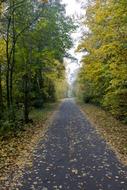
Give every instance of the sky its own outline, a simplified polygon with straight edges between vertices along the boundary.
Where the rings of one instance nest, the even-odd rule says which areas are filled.
[[[74,32],[76,33],[72,33],[72,37],[74,42],[74,44],[73,48],[69,50],[69,53],[74,57],[78,60],[77,61],[73,61],[69,59],[65,59],[66,65],[66,70],[68,82],[71,84],[75,79],[76,77],[77,70],[79,70],[80,66],[81,66],[80,61],[83,54],[81,53],[76,53],[75,50],[78,45],[79,42],[82,35],[81,32],[82,26],[80,29],[80,27]],[[66,4],[66,14],[69,16],[73,16],[75,17],[80,21],[81,16],[85,14],[85,13],[84,9],[81,8],[82,4],[85,1],[83,0],[65,0],[61,1],[65,4]]]

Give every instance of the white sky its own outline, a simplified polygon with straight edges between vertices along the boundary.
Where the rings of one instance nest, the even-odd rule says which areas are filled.
[[[81,12],[81,0],[79,0],[79,2],[75,0],[63,0],[63,4],[64,2],[67,6],[66,7],[66,11],[67,15],[79,14],[80,16]]]
[[[67,78],[70,84],[73,82],[76,77],[76,72],[80,67],[80,62],[82,55],[82,53],[75,53],[75,50],[77,46],[81,36],[82,36],[81,33],[82,25],[80,29],[79,27],[76,32],[72,34],[72,36],[74,43],[74,47],[70,50],[69,51],[70,54],[76,58],[77,58],[77,63],[76,61],[68,60],[70,59],[65,59],[66,64]],[[73,16],[76,20],[80,21],[81,16],[85,14],[85,9],[84,11],[81,7],[82,3],[84,3],[84,0],[62,0],[63,3],[66,4],[66,14],[69,16]]]

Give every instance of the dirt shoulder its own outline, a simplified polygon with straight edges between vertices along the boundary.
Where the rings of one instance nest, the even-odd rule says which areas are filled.
[[[77,102],[80,108],[83,112],[87,118],[96,129],[99,134],[103,137],[112,148],[115,152],[118,158],[123,164],[127,165],[127,125],[122,124],[121,122],[112,117],[109,113],[98,107],[90,104],[85,104]]]
[[[23,130],[18,132],[17,134],[6,139],[0,141],[0,189],[6,189],[10,186],[10,182],[14,181],[14,178],[17,177],[17,173],[21,175],[22,171],[24,167],[30,167],[32,164],[32,154],[35,148],[39,141],[43,138],[51,123],[53,119],[59,104],[60,103],[55,103],[53,104],[49,104],[45,109],[41,110],[36,110],[32,111],[31,116],[33,120],[33,124],[26,125],[23,129]]]

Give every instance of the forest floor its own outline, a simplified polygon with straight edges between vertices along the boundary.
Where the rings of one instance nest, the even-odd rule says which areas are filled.
[[[58,110],[55,114],[52,121],[48,126],[48,130],[46,130],[45,135],[40,135],[37,142],[35,140],[36,147],[33,151],[33,155],[29,165],[28,165],[22,170],[17,172],[16,178],[13,179],[11,184],[5,184],[6,187],[1,187],[1,189],[12,190],[126,190],[127,184],[127,167],[125,166],[118,160],[116,155],[112,149],[100,135],[94,127],[90,123],[86,117],[75,103],[73,100],[68,99],[63,101]]]
[[[1,135],[0,140],[0,190],[3,189],[9,190],[10,183],[17,174],[17,173],[22,171],[22,170],[26,165],[29,166],[32,164],[31,159],[34,149],[40,138],[44,138],[43,137],[48,128],[48,126],[52,120],[54,112],[58,107],[59,103],[59,102],[56,103],[52,103],[46,104],[44,108],[42,109],[35,109],[31,111],[30,115],[30,119],[33,119],[33,123],[32,124],[28,124],[19,130],[16,134],[13,132],[10,133],[3,138]]]

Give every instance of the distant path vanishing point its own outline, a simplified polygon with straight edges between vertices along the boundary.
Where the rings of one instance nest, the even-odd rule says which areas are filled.
[[[40,141],[34,153],[33,165],[31,169],[26,168],[22,176],[20,183],[22,183],[22,187],[17,185],[17,189],[24,190],[127,190],[127,167],[125,167],[120,163],[111,149],[107,146],[105,141],[99,136],[94,128],[90,124],[82,113],[76,105],[73,100],[69,99],[63,101],[55,118],[53,122],[45,136],[45,138]]]

